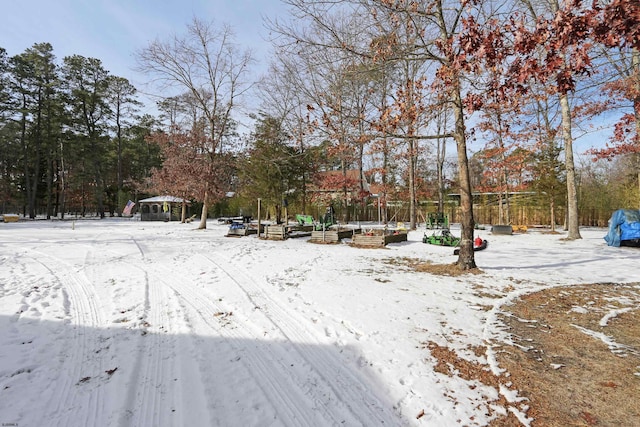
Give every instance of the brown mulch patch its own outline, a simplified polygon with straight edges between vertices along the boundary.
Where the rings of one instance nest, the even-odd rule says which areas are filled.
[[[468,274],[481,274],[484,272],[477,268],[465,270],[461,269],[456,263],[446,264],[436,264],[429,261],[424,261],[412,258],[400,257],[402,258],[396,258],[385,260],[386,263],[396,265],[403,265],[418,272],[423,272],[436,275],[451,276],[460,276]]]
[[[596,284],[554,288],[524,296],[509,307],[502,307],[509,312],[502,319],[510,332],[514,345],[504,345],[495,349],[499,365],[510,373],[509,377],[520,396],[527,397],[530,407],[526,415],[534,420],[531,426],[640,426],[640,284]],[[615,344],[612,348],[603,339]]]
[[[513,342],[492,346],[499,365],[506,372],[496,377],[487,367],[461,358],[452,350],[432,342],[422,343],[436,360],[435,370],[446,375],[456,375],[468,381],[478,381],[498,389],[501,384],[518,393],[519,402],[507,402],[503,395],[494,404],[508,409],[507,415],[494,414],[490,427],[523,425],[515,416],[512,409],[526,414],[532,427],[603,426],[634,427],[640,425],[640,284],[599,284],[552,288],[524,296],[503,310],[502,320]],[[476,354],[486,352],[486,347],[472,349]]]
[[[460,357],[455,351],[432,342],[421,343],[436,360],[435,370],[446,375],[456,375],[468,381],[477,381],[497,389],[501,385],[517,392],[518,402],[508,402],[503,395],[491,404],[507,408],[507,415],[492,413],[496,418],[490,423],[490,427],[521,426],[513,411],[526,414],[532,427],[602,426],[633,427],[640,426],[640,283],[620,284],[609,283],[556,287],[529,294],[502,308],[501,319],[513,342],[492,346],[498,364],[505,372],[497,377],[486,367]],[[417,271],[440,275],[456,276],[483,273],[478,269],[462,271],[454,263],[444,265],[405,259],[399,262]],[[486,347],[473,348],[475,354],[486,352]]]

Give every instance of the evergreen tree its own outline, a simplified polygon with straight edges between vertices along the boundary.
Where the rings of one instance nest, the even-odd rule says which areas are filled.
[[[293,203],[301,193],[304,164],[304,157],[298,149],[288,144],[289,138],[282,128],[281,122],[270,116],[262,114],[257,122],[255,131],[251,138],[250,145],[247,155],[241,163],[239,170],[243,196],[252,199],[262,198],[264,204],[275,208],[275,214],[277,222],[282,221],[281,212],[284,203]]]
[[[108,132],[108,121],[112,112],[108,101],[110,80],[108,71],[103,68],[101,60],[75,55],[69,57],[65,57],[62,72],[66,88],[70,118],[70,125],[74,132],[75,140],[71,149],[74,159],[81,160],[80,174],[75,177],[80,179],[76,184],[81,186],[81,199],[84,214],[86,198],[84,187],[89,183],[93,188],[97,212],[102,219],[104,215],[105,170],[113,165],[106,164],[109,137]]]

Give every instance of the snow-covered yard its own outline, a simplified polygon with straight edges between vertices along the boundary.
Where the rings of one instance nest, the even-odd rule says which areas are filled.
[[[415,272],[407,265],[411,259],[441,263],[454,263],[453,249],[422,244],[423,229],[409,233],[408,242],[392,244],[383,249],[358,249],[345,244],[323,245],[310,243],[303,238],[280,241],[225,237],[228,227],[211,220],[207,230],[195,230],[193,224],[142,222],[118,219],[70,221],[41,221],[0,224],[0,423],[24,426],[377,426],[433,426],[486,425],[496,413],[525,409],[515,390],[475,384],[434,371],[435,360],[426,344],[431,341],[456,351],[459,356],[501,372],[494,357],[477,356],[471,348],[502,341],[506,335],[498,320],[502,305],[516,297],[545,287],[600,282],[623,283],[640,282],[640,249],[608,247],[604,241],[605,229],[581,229],[583,239],[571,242],[535,231],[509,236],[480,231],[476,233],[489,240],[489,248],[476,254],[476,261],[483,274],[448,277]],[[498,394],[507,395],[511,408],[495,407]],[[526,423],[524,411],[518,415]]]

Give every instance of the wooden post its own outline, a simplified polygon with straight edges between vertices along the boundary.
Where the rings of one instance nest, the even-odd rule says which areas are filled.
[[[257,212],[258,220],[258,226],[257,237],[260,238],[261,234],[260,235],[261,225],[261,200],[259,197],[258,200]]]

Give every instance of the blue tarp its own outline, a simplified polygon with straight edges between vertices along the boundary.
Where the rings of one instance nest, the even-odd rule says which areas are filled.
[[[640,239],[640,210],[621,209],[614,212],[609,222],[609,230],[607,234],[604,238],[608,245],[617,247],[621,246],[621,241],[633,240]]]

